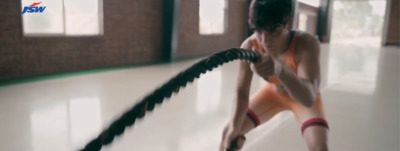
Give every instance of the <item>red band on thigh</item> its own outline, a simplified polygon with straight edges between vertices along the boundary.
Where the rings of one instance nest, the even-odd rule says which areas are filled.
[[[304,133],[305,129],[311,126],[320,126],[325,127],[329,129],[329,127],[327,121],[321,118],[313,118],[311,119],[306,121],[302,124],[301,128],[301,132]]]
[[[260,125],[260,121],[256,114],[250,109],[248,109],[247,113],[247,117],[248,115],[250,119],[254,122],[255,126],[256,126]]]

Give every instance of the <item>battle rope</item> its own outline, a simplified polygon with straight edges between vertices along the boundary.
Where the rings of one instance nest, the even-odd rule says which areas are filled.
[[[116,120],[105,130],[96,138],[88,143],[82,151],[97,151],[101,149],[102,145],[106,145],[111,143],[115,137],[123,133],[126,127],[132,126],[135,122],[136,119],[142,119],[145,115],[146,111],[152,111],[156,104],[162,104],[165,98],[170,98],[173,93],[177,93],[181,87],[185,87],[187,83],[192,82],[197,78],[199,78],[200,74],[205,73],[225,63],[235,60],[239,59],[244,60],[250,62],[254,62],[259,58],[258,54],[252,51],[236,48],[233,48],[218,52],[198,62],[171,79],[166,83],[148,95],[144,98],[138,103]]]

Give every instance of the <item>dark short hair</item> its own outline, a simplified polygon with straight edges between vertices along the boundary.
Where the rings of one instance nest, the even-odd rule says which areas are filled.
[[[250,29],[255,30],[266,30],[269,32],[274,32],[278,27],[282,25],[286,25],[292,16],[293,14],[293,9],[294,3],[293,5],[292,0],[253,0],[251,3],[250,7],[249,18],[249,25]]]

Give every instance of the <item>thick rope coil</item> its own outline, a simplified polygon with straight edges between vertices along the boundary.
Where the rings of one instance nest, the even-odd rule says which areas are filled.
[[[214,54],[209,57],[202,60],[196,63],[187,69],[181,72],[176,76],[172,78],[167,82],[157,89],[150,94],[145,97],[138,103],[116,120],[105,130],[96,138],[89,142],[81,151],[99,151],[103,145],[109,144],[113,141],[114,137],[119,135],[123,133],[126,127],[130,127],[135,123],[136,119],[140,119],[144,117],[147,111],[152,111],[156,104],[162,104],[165,98],[170,98],[173,93],[178,93],[181,87],[185,87],[189,82],[193,82],[195,79],[200,77],[200,74],[203,74],[223,64],[237,59],[244,60],[250,62],[255,62],[259,58],[258,54],[252,51],[236,48],[232,48],[230,49],[224,50]]]

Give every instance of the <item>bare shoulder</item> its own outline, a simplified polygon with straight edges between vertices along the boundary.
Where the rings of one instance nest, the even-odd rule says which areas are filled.
[[[245,39],[242,43],[240,47],[240,48],[247,49],[251,50],[252,49],[252,45],[251,40],[252,40],[256,38],[254,34],[250,36]]]
[[[297,47],[297,55],[302,57],[301,58],[308,56],[307,57],[313,56],[316,57],[318,57],[320,53],[320,44],[318,39],[317,38],[317,37],[305,32],[302,32],[299,39]]]

